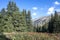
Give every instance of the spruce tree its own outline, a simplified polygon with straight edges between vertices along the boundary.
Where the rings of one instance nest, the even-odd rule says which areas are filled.
[[[16,32],[14,31],[24,32],[31,31],[32,26],[31,25],[31,15],[29,10],[27,14],[26,10],[23,10],[21,13],[19,10],[17,6],[16,7],[16,3],[15,3],[11,1],[10,1],[7,7],[7,9],[6,14],[5,13],[5,9],[4,8],[1,12],[1,14],[4,13],[5,15],[4,15],[5,16],[0,15],[0,32],[3,32],[1,31],[6,32]]]
[[[53,26],[54,22],[54,19],[52,14],[51,13],[51,18],[48,24],[48,32],[52,33],[54,28]]]
[[[1,11],[1,14],[4,15],[6,14],[5,8],[4,7]]]
[[[51,14],[51,20],[49,22],[48,29],[50,33],[56,33],[60,32],[60,19],[58,14],[55,10],[55,13],[53,17]]]
[[[30,31],[33,31],[32,23],[31,18],[31,12],[29,10],[26,17],[26,23],[28,27],[27,29]]]
[[[60,23],[58,22],[60,22],[59,17],[57,12],[55,10],[54,19],[54,32],[59,32],[60,30],[60,26],[59,28]]]
[[[11,1],[8,3],[7,9],[9,13],[10,12],[11,13],[19,10],[17,6],[15,5],[17,4]]]

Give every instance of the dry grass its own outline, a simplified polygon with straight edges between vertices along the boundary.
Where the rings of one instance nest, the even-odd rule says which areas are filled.
[[[7,36],[6,37],[13,39],[11,40],[60,40],[60,34],[54,34],[46,33],[42,33],[30,32],[14,32],[10,33],[3,33]]]

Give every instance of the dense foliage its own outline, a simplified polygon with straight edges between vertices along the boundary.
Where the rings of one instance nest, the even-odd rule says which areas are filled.
[[[50,33],[56,33],[60,32],[60,15],[57,15],[59,14],[55,11],[54,17],[52,14],[51,16],[51,20],[49,21],[48,30]]]
[[[0,15],[0,32],[16,32],[14,31],[23,32],[27,32],[30,31],[28,32],[32,31],[31,16],[31,15],[30,11],[27,12],[24,8],[23,11],[19,11],[19,9],[16,5],[16,3],[10,1],[8,4],[6,9],[4,8],[1,10]]]

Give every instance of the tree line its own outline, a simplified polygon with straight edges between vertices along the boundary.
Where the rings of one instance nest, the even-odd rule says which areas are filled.
[[[31,19],[31,14],[30,10],[26,11],[24,8],[23,11],[20,11],[15,2],[9,1],[9,2],[6,9],[4,7],[0,12],[0,32],[20,32],[18,31],[23,32],[29,32],[27,31],[31,32],[32,30],[32,26],[31,22],[32,24]]]
[[[54,14],[51,14],[51,18],[48,23],[44,23],[46,24],[41,27],[39,27],[35,28],[35,31],[38,32],[44,32],[55,33],[59,33],[60,31],[60,16],[56,10]]]

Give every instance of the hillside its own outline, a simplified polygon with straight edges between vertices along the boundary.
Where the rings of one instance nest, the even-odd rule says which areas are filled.
[[[35,27],[37,27],[38,24],[38,26],[42,26],[46,23],[48,23],[51,17],[49,16],[45,16],[40,18],[39,18],[35,20],[34,19],[34,23],[33,21]]]

